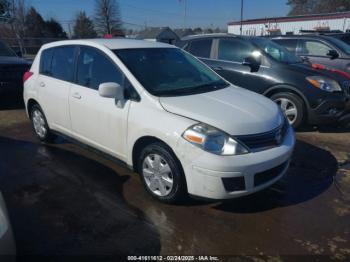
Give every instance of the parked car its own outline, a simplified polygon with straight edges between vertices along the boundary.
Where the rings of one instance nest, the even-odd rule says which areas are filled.
[[[272,37],[271,39],[277,43],[285,47],[296,55],[314,64],[320,64],[324,65],[328,67],[338,69],[350,73],[350,46],[343,41],[329,35],[290,35],[286,36],[282,36]]]
[[[50,141],[53,134],[62,134],[117,158],[131,167],[139,173],[146,189],[151,195],[164,202],[175,202],[188,194],[213,199],[223,199],[237,197],[253,193],[269,186],[281,178],[288,168],[295,141],[293,130],[276,104],[262,96],[241,88],[234,87],[197,59],[178,48],[167,44],[136,40],[120,39],[96,39],[63,41],[44,45],[39,52],[30,70],[24,77],[24,99],[28,115],[32,121],[35,132],[41,141]]]
[[[4,43],[0,41],[0,97],[4,95],[15,95],[18,97],[22,97],[23,89],[22,75],[30,68],[31,63],[26,60],[22,58],[17,56],[17,54]]]
[[[325,35],[333,37],[338,39],[344,42],[349,45],[350,45],[350,33],[326,33]]]
[[[293,54],[283,47],[266,38],[254,37],[242,37],[229,34],[212,34],[210,35],[190,36],[182,39],[178,45],[199,58],[227,80],[233,84],[267,96],[280,105],[290,123],[296,128],[300,127],[305,122],[315,125],[338,122],[345,118],[349,111],[350,84],[349,79],[339,74],[324,70],[317,70],[306,64]]]

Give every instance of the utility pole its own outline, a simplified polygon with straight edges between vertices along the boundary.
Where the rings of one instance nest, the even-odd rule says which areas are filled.
[[[243,20],[243,14],[244,4],[244,0],[241,0],[241,9],[240,24],[240,35],[242,35]]]
[[[184,0],[184,25],[183,30],[185,30],[187,25],[186,26],[187,22],[187,0]]]

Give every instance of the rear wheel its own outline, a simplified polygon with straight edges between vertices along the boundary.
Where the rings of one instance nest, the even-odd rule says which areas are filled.
[[[271,99],[279,105],[287,118],[289,122],[295,129],[299,127],[303,124],[305,116],[305,111],[303,102],[297,95],[290,93],[277,93],[272,96]]]
[[[42,110],[39,105],[34,105],[31,110],[31,114],[30,114],[34,131],[37,136],[41,141],[46,142],[52,142],[54,137],[50,130],[45,116]]]
[[[186,184],[181,165],[172,152],[166,145],[157,142],[146,146],[142,151],[138,160],[138,170],[146,190],[154,197],[162,202],[171,203],[175,203],[183,200],[187,192]]]

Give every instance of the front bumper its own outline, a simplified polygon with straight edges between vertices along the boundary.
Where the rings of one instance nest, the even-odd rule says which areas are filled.
[[[192,145],[183,139],[179,139],[179,145],[182,153],[176,152],[184,169],[189,194],[196,196],[212,199],[225,199],[234,198],[254,193],[268,187],[280,179],[287,171],[295,143],[295,137],[294,132],[290,126],[283,142],[280,146],[270,149],[258,152],[235,156],[220,156],[208,153]]]
[[[321,102],[318,106],[314,108],[310,108],[308,111],[308,119],[310,124],[326,124],[337,123],[345,121],[350,115],[350,98],[342,96],[340,97],[335,97],[326,99]]]

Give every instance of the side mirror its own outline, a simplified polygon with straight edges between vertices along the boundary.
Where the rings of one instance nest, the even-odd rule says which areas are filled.
[[[335,59],[339,57],[339,53],[335,50],[329,50],[329,53],[328,51],[327,56],[331,57],[329,58],[331,59]]]
[[[251,72],[257,72],[259,69],[261,65],[261,58],[262,57],[258,56],[251,55],[243,60],[242,65],[247,66],[249,66],[251,68]]]
[[[103,83],[99,85],[99,89],[98,89],[100,97],[110,98],[114,98],[116,103],[117,107],[121,108],[124,106],[125,100],[124,89],[120,84],[112,82],[106,82],[108,83]]]

